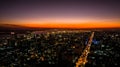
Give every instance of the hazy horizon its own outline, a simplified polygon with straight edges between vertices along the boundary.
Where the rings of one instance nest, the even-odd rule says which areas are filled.
[[[80,1],[74,0],[75,1],[71,0],[70,1],[64,0],[51,0],[53,1],[45,0],[37,1],[33,0],[27,1],[28,0],[24,1],[16,0],[18,1],[13,0],[9,1],[10,0],[1,0],[0,3],[0,24],[10,24],[21,25],[31,27],[36,27],[53,28],[57,28],[55,27],[62,28],[114,28],[120,27],[120,10],[119,5],[120,7],[120,2],[117,0],[108,0],[110,1],[104,0],[97,1],[95,0],[90,0],[92,1],[87,0],[83,1],[84,0],[78,0]]]

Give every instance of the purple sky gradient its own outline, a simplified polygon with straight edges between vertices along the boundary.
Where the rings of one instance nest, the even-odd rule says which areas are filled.
[[[22,0],[24,1],[18,0],[1,0],[0,3],[0,20],[9,20],[26,21],[49,21],[49,19],[56,20],[58,21],[61,20],[67,19],[67,21],[72,20],[70,19],[76,20],[76,19],[80,21],[87,20],[95,21],[98,20],[98,21],[105,20],[112,21],[110,20],[120,21],[120,1],[118,0],[63,0],[65,1],[59,0],[50,0],[52,1],[48,0],[42,0],[38,1],[32,0]]]

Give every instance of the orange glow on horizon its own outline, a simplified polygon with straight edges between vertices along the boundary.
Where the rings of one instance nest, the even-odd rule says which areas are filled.
[[[63,24],[59,23],[53,23],[55,24],[51,23],[39,24],[33,24],[27,23],[29,24],[25,23],[27,24],[21,24],[21,25],[29,27],[43,28],[118,28],[119,27],[120,29],[120,23],[81,23],[73,24],[69,24],[67,23],[68,24],[63,23],[65,24],[61,23]]]
[[[54,22],[56,21],[52,22],[52,21],[47,22],[46,20],[46,22],[38,21],[40,22],[36,21],[38,22],[33,21],[35,22],[31,21],[32,22],[28,21],[20,21],[8,20],[4,21],[6,20],[2,21],[1,22],[0,24],[8,24],[19,25],[28,27],[41,28],[120,28],[120,21],[119,20],[115,21],[116,20],[112,21],[99,21],[99,19],[97,23],[97,21],[81,22],[80,21],[76,22],[72,22],[74,21],[68,22],[64,22],[66,21],[60,22],[61,21],[57,22],[59,21]]]

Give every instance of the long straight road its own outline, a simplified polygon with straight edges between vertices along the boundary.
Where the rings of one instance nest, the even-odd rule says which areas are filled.
[[[94,35],[94,32],[92,32],[92,33],[87,44],[87,45],[83,51],[81,56],[79,57],[77,62],[76,63],[76,67],[84,67],[86,62],[87,62],[87,58],[88,54],[90,51],[90,49]]]

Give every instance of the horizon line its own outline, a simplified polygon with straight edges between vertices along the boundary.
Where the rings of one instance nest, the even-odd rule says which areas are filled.
[[[111,28],[116,29],[120,29],[120,26],[116,27],[112,26],[114,27],[78,27],[80,26],[74,27],[70,26],[64,27],[66,26],[61,27],[63,26],[59,27],[55,26],[49,26],[51,27],[47,26],[49,27],[45,26],[38,26],[40,27],[36,26],[38,27],[30,26],[23,25],[15,24],[4,24],[0,25],[0,26],[5,25],[6,25],[7,28],[7,25],[12,25],[18,27],[16,26],[20,26],[28,28],[37,28],[35,29],[42,28],[51,28],[52,30],[52,28],[65,29],[65,28],[68,29],[113,29]],[[11,28],[12,28],[12,27],[11,26]]]

